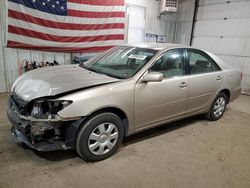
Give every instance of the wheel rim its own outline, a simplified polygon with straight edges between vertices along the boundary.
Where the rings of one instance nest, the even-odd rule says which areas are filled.
[[[88,139],[88,147],[91,153],[97,155],[103,155],[107,153],[112,150],[116,143],[118,139],[118,131],[115,125],[111,123],[104,123],[99,125],[91,132],[91,133]]]
[[[219,97],[216,101],[214,105],[214,113],[215,117],[219,117],[223,114],[226,104],[225,98],[223,97]]]

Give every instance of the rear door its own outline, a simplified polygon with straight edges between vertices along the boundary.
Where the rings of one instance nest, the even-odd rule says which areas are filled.
[[[189,113],[199,111],[205,108],[213,99],[216,93],[222,84],[223,76],[222,72],[220,68],[216,63],[209,55],[204,52],[200,50],[194,49],[187,49],[186,51],[186,55],[189,66],[190,79],[190,83],[188,103],[187,107]]]

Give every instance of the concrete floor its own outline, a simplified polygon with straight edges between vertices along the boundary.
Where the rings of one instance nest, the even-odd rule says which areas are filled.
[[[86,163],[79,158],[74,151],[62,151],[46,153],[39,153],[26,148],[19,144],[14,142],[9,133],[10,125],[5,114],[6,95],[0,95],[0,187],[92,187],[157,187],[182,187],[202,188],[221,187],[250,188],[250,97],[243,95],[234,102],[229,105],[222,119],[215,122],[210,122],[198,116],[150,130],[126,139],[117,154],[107,160],[95,163]]]

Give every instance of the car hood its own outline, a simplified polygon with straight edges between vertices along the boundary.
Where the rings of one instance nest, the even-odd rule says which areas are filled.
[[[77,65],[61,65],[59,66],[43,68],[38,69],[27,72],[17,79],[13,86],[13,90],[16,95],[25,101],[30,101],[36,98],[47,96],[52,96],[74,90],[82,89],[99,85],[115,82],[120,80],[104,75],[98,74],[94,72],[89,71],[86,69],[82,68]]]

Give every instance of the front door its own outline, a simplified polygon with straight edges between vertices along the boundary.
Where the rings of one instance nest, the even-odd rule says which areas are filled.
[[[189,84],[189,77],[190,76],[186,75],[185,66],[182,50],[176,49],[168,51],[159,58],[147,72],[161,72],[165,78],[159,82],[148,82],[146,83],[139,80],[135,88],[135,121],[136,129],[138,129],[153,125],[182,115],[186,113],[187,100],[188,96]]]

